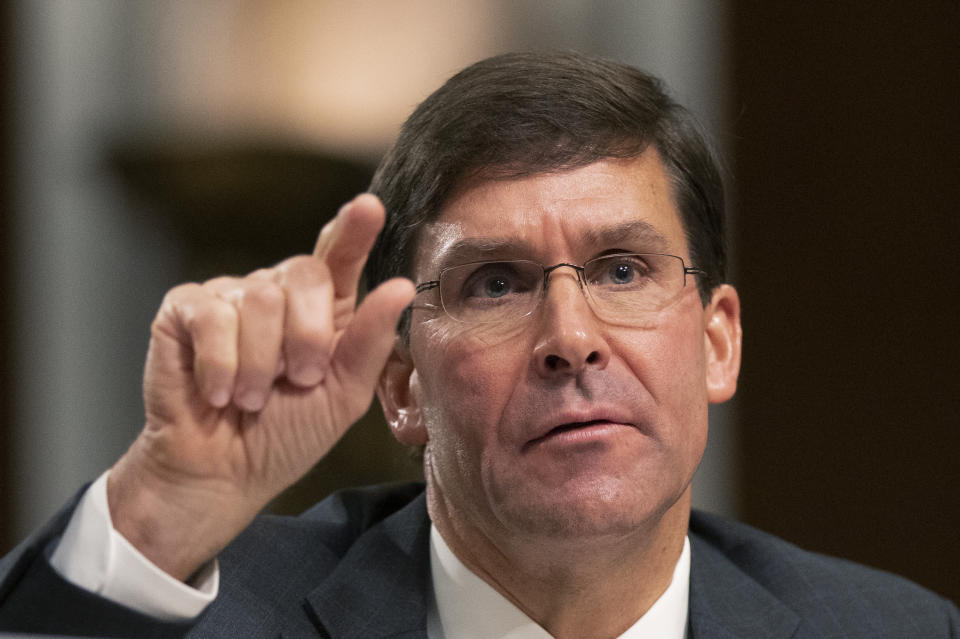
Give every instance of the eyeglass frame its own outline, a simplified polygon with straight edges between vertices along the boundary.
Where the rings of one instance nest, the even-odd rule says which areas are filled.
[[[630,256],[642,257],[647,256],[657,256],[674,258],[680,261],[683,273],[683,284],[680,290],[686,288],[686,275],[694,276],[707,275],[706,271],[694,266],[687,266],[683,257],[665,253],[613,253],[605,255],[601,255],[586,261],[582,266],[563,262],[549,266],[545,266],[535,260],[523,259],[505,259],[481,260],[447,266],[440,270],[435,280],[430,280],[418,283],[415,287],[415,295],[434,289],[439,289],[444,272],[472,264],[482,264],[518,262],[525,262],[538,265],[543,271],[543,282],[540,293],[541,299],[525,313],[514,318],[519,320],[532,315],[539,307],[543,297],[548,290],[550,273],[562,267],[573,268],[577,275],[578,286],[582,291],[589,287],[585,281],[585,270],[587,265],[596,260]],[[495,322],[499,320],[493,320],[485,322],[459,319],[453,316],[446,308],[441,295],[440,305],[430,304],[433,308],[441,308],[446,315],[455,321],[467,324],[482,324]],[[585,295],[589,301],[591,295]]]

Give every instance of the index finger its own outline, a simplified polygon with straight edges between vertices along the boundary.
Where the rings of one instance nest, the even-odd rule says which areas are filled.
[[[385,220],[385,210],[379,199],[371,194],[365,192],[341,207],[334,219],[324,226],[318,238],[313,255],[326,263],[330,272],[335,294],[338,298],[355,294],[360,276],[370,251]]]

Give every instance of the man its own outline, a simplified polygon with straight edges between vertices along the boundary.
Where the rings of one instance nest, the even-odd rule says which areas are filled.
[[[494,57],[464,70],[419,106],[378,170],[370,191],[347,204],[320,234],[315,252],[249,275],[178,287],[168,294],[154,322],[145,375],[146,426],[125,456],[57,519],[4,560],[0,600],[0,627],[16,629],[146,636],[515,637],[957,637],[960,617],[953,605],[898,578],[811,554],[741,525],[690,511],[690,483],[706,444],[708,403],[726,401],[735,391],[741,348],[739,297],[724,280],[723,192],[715,162],[691,119],[649,76],[626,66],[573,54]],[[361,490],[336,495],[297,519],[256,517],[266,502],[306,472],[365,410],[375,390],[398,441],[423,448],[426,485]],[[355,309],[357,282],[365,263],[370,293]]]

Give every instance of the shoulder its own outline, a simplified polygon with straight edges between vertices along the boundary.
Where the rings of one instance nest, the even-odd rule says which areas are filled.
[[[344,560],[352,552],[366,554],[368,561],[376,561],[390,551],[389,545],[382,542],[384,530],[422,527],[427,519],[422,484],[414,483],[348,489],[331,495],[298,517],[261,515],[217,557],[221,567],[220,595],[207,614],[207,622],[215,624],[231,618],[231,623],[276,624],[279,628],[302,622],[301,602],[331,575],[349,561]]]
[[[901,577],[852,562],[803,550],[788,542],[744,524],[694,510],[690,524],[693,564],[691,580],[720,580],[711,587],[730,588],[737,582],[750,582],[765,590],[821,633],[836,632],[841,628],[856,627],[860,633],[851,636],[955,636],[960,630],[957,608],[947,600]],[[870,635],[870,627],[878,630]]]
[[[233,554],[242,554],[247,561],[259,552],[274,554],[288,551],[300,557],[303,549],[321,550],[334,559],[343,555],[362,534],[408,506],[423,494],[423,484],[419,482],[389,484],[345,489],[332,494],[299,516],[261,515],[227,548],[225,555],[228,559]]]

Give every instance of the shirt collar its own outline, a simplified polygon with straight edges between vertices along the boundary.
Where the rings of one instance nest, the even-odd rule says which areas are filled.
[[[466,567],[450,549],[436,528],[431,525],[430,538],[430,559],[434,593],[428,613],[428,639],[551,639],[551,635],[512,603]],[[683,549],[675,567],[671,583],[667,589],[648,611],[617,639],[685,639],[687,625],[690,572],[690,539],[685,538]]]

